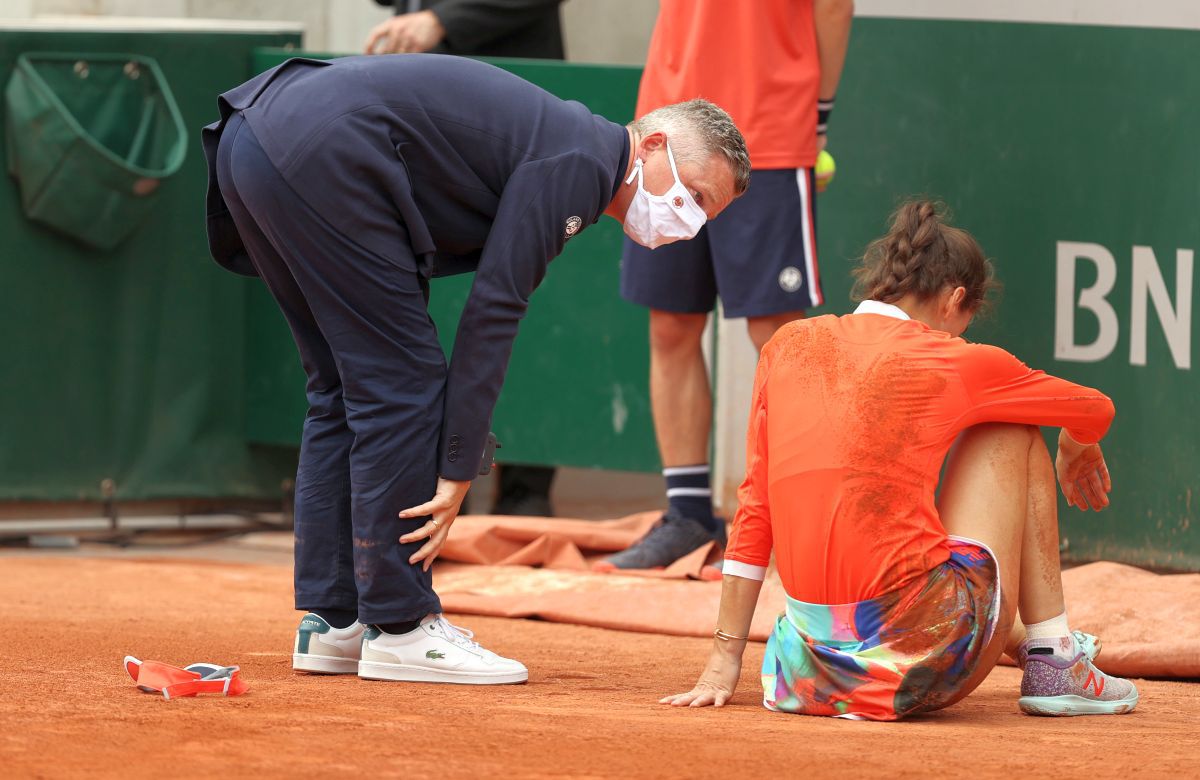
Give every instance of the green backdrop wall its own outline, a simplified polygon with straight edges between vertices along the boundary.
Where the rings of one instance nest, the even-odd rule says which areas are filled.
[[[29,221],[22,214],[16,182],[6,177],[0,184],[0,319],[3,324],[3,367],[0,376],[0,500],[93,500],[101,497],[101,480],[114,480],[120,500],[171,497],[264,497],[280,495],[280,480],[294,468],[292,450],[251,445],[245,437],[245,283],[221,271],[209,260],[202,216],[207,173],[200,147],[199,128],[216,118],[215,94],[249,76],[254,47],[298,44],[299,35],[196,32],[49,32],[0,29],[0,76],[6,84],[21,52],[50,51],[77,53],[135,53],[158,60],[189,130],[187,157],[179,173],[164,182],[148,221],[127,241],[108,253],[89,249]]]

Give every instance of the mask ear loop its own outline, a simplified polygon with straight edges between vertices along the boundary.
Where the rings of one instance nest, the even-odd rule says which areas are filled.
[[[673,155],[669,142],[667,142],[666,147],[669,163],[676,183],[682,184]]]
[[[642,170],[643,162],[641,158],[636,158],[634,164],[634,168],[625,181],[625,184],[631,184],[635,176],[638,177],[639,190],[642,188]]]

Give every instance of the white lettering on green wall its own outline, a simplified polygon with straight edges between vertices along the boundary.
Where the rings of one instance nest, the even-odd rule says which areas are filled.
[[[1131,309],[1131,331],[1130,362],[1134,365],[1146,365],[1147,319],[1147,298],[1152,301],[1173,359],[1177,368],[1190,369],[1190,350],[1193,266],[1193,251],[1181,249],[1176,251],[1176,302],[1172,304],[1162,273],[1151,247],[1134,246],[1133,251]]]
[[[1107,299],[1116,281],[1116,265],[1112,254],[1098,244],[1059,241],[1057,245],[1056,298],[1055,315],[1055,359],[1078,362],[1097,362],[1109,356],[1116,346],[1119,330],[1117,314]],[[1093,313],[1099,321],[1099,332],[1093,343],[1081,345],[1075,342],[1075,306]],[[1075,272],[1078,258],[1091,261],[1096,266],[1096,281],[1090,286],[1079,291],[1078,301],[1075,297]]]
[[[1056,252],[1055,359],[1076,362],[1097,362],[1110,356],[1116,348],[1120,327],[1117,311],[1109,300],[1117,278],[1117,266],[1112,253],[1099,244],[1059,241]],[[1147,365],[1148,301],[1151,302],[1176,368],[1190,369],[1194,252],[1182,248],[1176,251],[1175,278],[1175,295],[1173,301],[1152,247],[1134,246],[1132,250],[1132,274],[1129,316],[1130,340],[1130,364]],[[1087,310],[1097,319],[1098,334],[1091,343],[1078,344],[1075,335],[1076,309]],[[1081,259],[1094,265],[1096,278],[1092,284],[1076,291],[1076,270]]]

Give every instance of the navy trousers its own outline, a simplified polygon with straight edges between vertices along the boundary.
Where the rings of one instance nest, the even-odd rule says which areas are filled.
[[[421,544],[401,545],[398,538],[429,519],[401,520],[397,512],[432,499],[437,483],[437,459],[447,364],[427,309],[428,286],[422,277],[356,244],[352,237],[337,231],[282,178],[239,113],[229,119],[218,150],[217,181],[253,263],[288,322],[307,374],[308,413],[304,422],[295,496],[295,607],[302,610],[355,610],[363,623],[389,623],[413,620],[442,610],[429,574],[407,562]],[[409,251],[402,225],[397,222],[397,252]],[[389,208],[382,199],[378,204],[346,203],[347,209]]]

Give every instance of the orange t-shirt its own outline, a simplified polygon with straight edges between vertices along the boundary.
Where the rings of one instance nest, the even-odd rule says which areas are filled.
[[[784,590],[793,598],[815,604],[853,604],[889,592],[948,560],[947,536],[934,503],[940,468],[958,433],[985,421],[1063,426],[1078,443],[1098,443],[1111,423],[1115,408],[1103,393],[1030,369],[1002,348],[967,342],[908,319],[895,307],[868,301],[861,309],[883,312],[820,317],[788,324],[765,346],[757,369],[748,434],[748,465],[726,554],[726,573],[760,579],[773,547]]]
[[[728,111],[745,138],[754,169],[813,167],[817,155],[816,135],[819,68],[812,0],[662,0],[640,86],[636,117],[662,106],[703,96]]]

